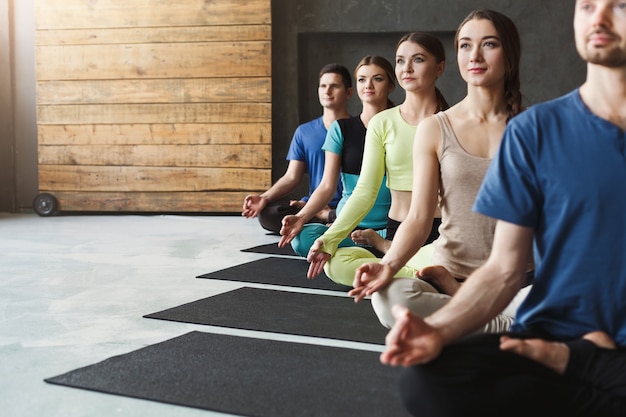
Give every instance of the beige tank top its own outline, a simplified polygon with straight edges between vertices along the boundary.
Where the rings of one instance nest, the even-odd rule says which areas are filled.
[[[441,147],[439,151],[440,177],[440,204],[442,216],[442,223],[439,229],[440,235],[434,244],[433,263],[445,266],[455,277],[465,278],[486,261],[491,251],[496,220],[472,211],[473,203],[491,160],[490,158],[484,158],[471,155],[463,149],[454,132],[446,115],[441,112],[435,115],[441,128]]]

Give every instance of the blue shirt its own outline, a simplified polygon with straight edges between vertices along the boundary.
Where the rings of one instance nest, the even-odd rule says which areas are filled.
[[[598,330],[606,331],[620,346],[626,344],[626,135],[619,127],[593,114],[581,100],[576,90],[560,98],[534,106],[512,119],[507,126],[500,148],[487,173],[474,206],[475,211],[512,223],[534,229],[535,282],[530,293],[519,309],[512,330],[541,329],[561,339],[577,339],[587,332]]]
[[[327,132],[323,122],[323,117],[318,118],[298,126],[292,139],[286,159],[300,161],[305,163],[309,180],[309,194],[301,198],[302,201],[307,201],[321,182],[323,175],[325,158],[325,154],[322,148]],[[341,197],[342,185],[338,180],[337,190],[328,206],[335,208]]]

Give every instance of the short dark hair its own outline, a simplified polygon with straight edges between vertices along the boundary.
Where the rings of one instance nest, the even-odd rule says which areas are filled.
[[[349,70],[345,66],[335,63],[331,63],[326,65],[320,70],[318,78],[321,78],[324,74],[331,73],[339,74],[346,89],[352,88],[352,78]]]

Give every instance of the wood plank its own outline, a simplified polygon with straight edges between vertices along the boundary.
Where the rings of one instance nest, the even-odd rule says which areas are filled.
[[[167,124],[116,124],[54,125],[39,124],[38,129],[38,145],[87,145],[91,144],[130,145],[159,144],[166,145],[237,144],[271,144],[271,122],[263,123],[222,123],[182,124],[177,123]]]
[[[36,77],[37,81],[52,80],[128,79],[163,78],[257,77],[271,77],[271,41],[250,41],[248,42],[203,42],[179,44],[161,44],[157,43],[120,45],[65,45],[36,47]]]
[[[45,29],[78,28],[138,27],[180,26],[267,24],[271,24],[271,9],[269,0],[222,0],[218,1],[196,0],[69,0],[42,0],[35,3],[36,28],[40,30]]]
[[[74,192],[62,192],[52,191],[51,193],[58,201],[58,211],[119,212],[146,212],[197,213],[229,213],[240,215],[244,197],[251,192],[262,192],[260,191],[205,192],[92,192],[88,191]]]
[[[267,103],[181,103],[179,104],[124,104],[41,106],[37,106],[37,117],[40,124],[117,124],[140,123],[204,123],[267,122],[271,121],[271,104]]]
[[[271,185],[271,0],[42,0],[35,2],[36,26],[36,63],[40,190],[51,192],[59,201],[61,211],[226,212],[239,214],[244,196],[251,192],[261,192]]]
[[[113,80],[57,81],[46,81],[37,83],[37,104],[41,105],[50,104],[80,104],[149,103],[196,103],[219,102],[225,103],[240,102],[271,102],[271,80],[269,76],[260,78],[213,78],[179,79]]]
[[[125,167],[91,166],[39,165],[39,190],[74,191],[115,191],[119,192],[138,191],[146,192],[161,191],[232,191],[252,189],[267,189],[271,184],[271,169],[253,169],[166,167]]]
[[[249,41],[271,41],[271,25],[238,25],[236,26],[202,26],[122,28],[95,28],[75,29],[41,30],[36,31],[35,41],[37,46],[54,45],[92,45],[115,44],[154,43],[208,42],[226,41],[230,42]]]
[[[260,168],[271,169],[271,145],[97,145],[79,145],[39,146],[38,153],[39,164],[48,165],[85,165],[167,167]]]

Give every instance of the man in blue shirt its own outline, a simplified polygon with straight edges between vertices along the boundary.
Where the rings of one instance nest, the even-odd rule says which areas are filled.
[[[497,156],[492,162],[473,209],[498,220],[491,254],[487,262],[471,275],[447,305],[423,320],[398,306],[394,307],[395,325],[389,333],[381,360],[385,364],[405,366],[401,374],[401,395],[408,410],[415,416],[605,416],[626,416],[626,2],[614,0],[576,0],[574,23],[577,51],[587,63],[587,79],[581,87],[556,100],[531,107],[509,122]],[[534,286],[518,310],[511,332],[505,335],[480,335],[472,333],[503,309],[524,283],[524,271],[532,249],[536,265]]]
[[[335,63],[326,65],[322,68],[319,75],[318,96],[323,109],[323,116],[298,126],[294,134],[287,156],[289,162],[286,173],[268,190],[259,195],[247,195],[244,200],[242,215],[247,218],[258,217],[262,227],[277,234],[280,232],[281,222],[284,216],[297,213],[306,203],[310,196],[319,185],[323,175],[325,154],[322,148],[326,135],[328,127],[336,120],[350,117],[347,108],[348,101],[352,94],[352,81],[350,73],[346,67]],[[311,220],[324,223],[329,222],[329,214],[336,206],[341,197],[342,184],[338,181],[336,193],[328,207]],[[297,200],[283,200],[286,196],[297,188],[304,178],[307,173],[309,180],[309,194]]]

